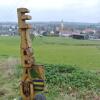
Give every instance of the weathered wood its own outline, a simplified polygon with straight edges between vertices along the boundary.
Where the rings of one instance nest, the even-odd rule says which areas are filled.
[[[26,23],[26,20],[28,20],[32,19],[31,16],[27,15],[25,15],[25,13],[29,13],[29,10],[25,8],[19,8],[17,9],[18,19],[18,23],[19,31],[21,38],[20,50],[21,56],[21,61],[23,68],[24,72],[23,70],[23,74],[20,86],[21,95],[23,99],[24,100],[34,100],[34,98],[36,94],[35,88],[34,85],[33,80],[43,80],[44,83],[44,70],[43,66],[37,65],[35,64],[35,60],[34,53],[32,51],[32,47],[30,37],[29,33],[30,35],[29,29],[33,27],[31,25]],[[34,74],[35,76],[35,72],[37,76],[36,77],[32,76]],[[43,89],[44,91],[44,86]]]
[[[33,90],[33,85],[31,81],[30,73],[30,69],[28,68],[32,68],[33,64],[34,66],[35,60],[33,54],[31,48],[32,50],[31,43],[29,35],[29,29],[33,27],[31,25],[26,23],[25,21],[28,20],[32,19],[31,18],[31,16],[27,15],[25,15],[25,13],[29,13],[29,10],[25,8],[18,8],[17,11],[18,17],[18,21],[19,31],[21,38],[21,43],[20,47],[21,57],[21,62],[24,69],[24,70],[20,86],[21,94],[21,95],[23,99],[24,100],[33,100],[35,94]]]

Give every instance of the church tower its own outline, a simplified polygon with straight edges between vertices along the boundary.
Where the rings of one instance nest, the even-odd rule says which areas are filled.
[[[64,24],[63,20],[61,20],[60,29],[62,32],[64,29]]]

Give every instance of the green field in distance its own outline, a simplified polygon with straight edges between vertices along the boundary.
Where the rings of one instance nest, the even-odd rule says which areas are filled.
[[[34,51],[36,62],[44,64],[60,64],[75,65],[82,68],[87,69],[96,70],[100,69],[100,41],[98,40],[82,40],[70,39],[63,37],[35,37],[32,42],[32,46]],[[5,58],[11,57],[15,57],[19,58],[20,56],[20,37],[17,36],[13,37],[7,37],[9,36],[3,37],[4,36],[0,37],[0,59]]]

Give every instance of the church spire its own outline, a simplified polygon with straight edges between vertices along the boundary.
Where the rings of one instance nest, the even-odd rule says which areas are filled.
[[[62,32],[64,29],[64,23],[62,18],[61,23],[61,27],[60,25]]]

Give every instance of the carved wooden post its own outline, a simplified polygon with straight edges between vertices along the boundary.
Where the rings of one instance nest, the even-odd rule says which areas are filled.
[[[21,51],[20,49],[21,53],[21,62],[24,70],[23,71],[23,75],[21,81],[20,87],[22,99],[25,100],[33,100],[35,96],[37,93],[37,91],[43,91],[44,89],[44,70],[42,65],[36,65],[35,62],[34,56],[32,50],[31,42],[29,34],[29,29],[33,28],[31,26],[31,25],[26,23],[26,20],[30,20],[31,18],[31,16],[25,14],[25,13],[29,13],[29,10],[26,8],[18,8],[17,11],[18,17],[18,21],[19,31],[21,38],[21,43],[20,47]]]

